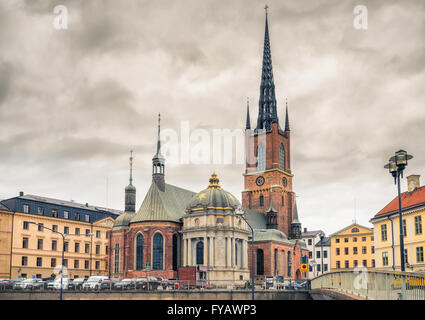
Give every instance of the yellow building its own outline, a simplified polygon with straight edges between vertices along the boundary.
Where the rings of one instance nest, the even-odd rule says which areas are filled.
[[[0,278],[8,278],[13,279],[34,277],[45,278],[58,273],[57,269],[62,263],[62,255],[63,241],[60,233],[65,234],[65,241],[64,264],[67,268],[67,276],[71,278],[82,277],[87,277],[91,275],[108,275],[109,271],[107,263],[109,237],[109,232],[117,215],[117,211],[70,202],[29,195],[22,195],[3,201],[0,210]]]
[[[425,236],[422,223],[425,218],[425,186],[420,187],[419,180],[419,175],[412,175],[407,177],[408,187],[408,191],[401,194],[403,237],[405,261],[405,271],[425,271],[424,255],[425,241]],[[398,195],[374,216],[370,221],[373,223],[375,231],[376,267],[385,270],[400,270],[400,229],[398,207]]]
[[[356,223],[354,223],[331,235],[330,234],[331,242],[331,270],[334,271],[340,269],[352,269],[358,266],[364,266],[370,268],[375,268],[374,239],[373,229],[362,226]]]

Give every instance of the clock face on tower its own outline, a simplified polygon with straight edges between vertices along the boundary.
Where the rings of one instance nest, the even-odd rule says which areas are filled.
[[[284,176],[282,179],[282,183],[285,188],[287,185],[287,180]]]
[[[259,186],[262,186],[264,184],[265,180],[263,176],[259,176],[256,180],[256,184]]]

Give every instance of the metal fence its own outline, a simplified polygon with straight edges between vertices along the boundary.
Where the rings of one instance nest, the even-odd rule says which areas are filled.
[[[392,272],[373,270],[364,268],[364,269],[348,271],[338,271],[327,273],[312,279],[311,284],[311,289],[330,289],[362,297],[367,299],[378,300],[425,300],[425,273],[405,272]]]

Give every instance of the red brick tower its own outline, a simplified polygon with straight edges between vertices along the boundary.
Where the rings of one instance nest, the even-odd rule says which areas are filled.
[[[246,151],[246,169],[244,175],[244,181],[245,189],[242,193],[242,203],[243,207],[264,213],[267,219],[267,228],[273,228],[281,231],[290,238],[298,237],[294,234],[292,223],[294,218],[295,196],[292,190],[292,178],[290,162],[290,133],[288,113],[288,108],[286,103],[286,109],[285,130],[280,128],[277,112],[277,104],[275,95],[268,25],[268,18],[266,13],[266,18],[262,73],[260,89],[259,109],[256,129],[251,129],[249,114],[249,105],[247,111],[247,119],[245,135]]]

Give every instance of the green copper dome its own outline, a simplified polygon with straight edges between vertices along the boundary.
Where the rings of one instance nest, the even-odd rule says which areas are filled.
[[[230,193],[222,189],[219,183],[219,180],[214,172],[209,180],[210,184],[209,184],[208,188],[200,192],[193,197],[187,206],[186,213],[198,213],[208,211],[220,212],[224,213],[229,211],[233,211],[241,205],[239,201]]]

